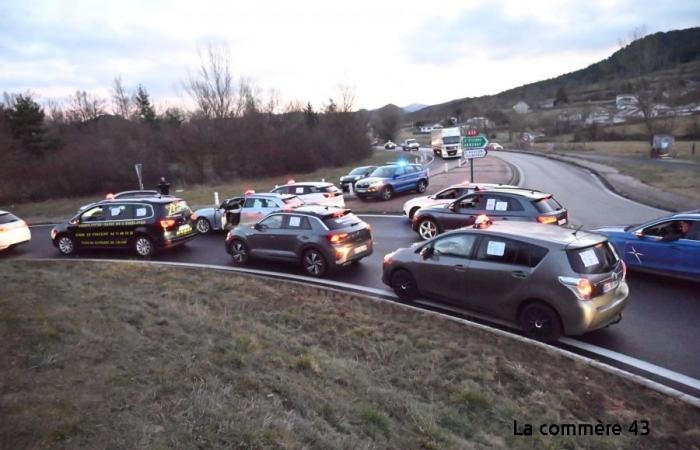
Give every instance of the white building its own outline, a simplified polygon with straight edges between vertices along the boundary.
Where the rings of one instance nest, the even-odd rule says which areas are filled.
[[[618,110],[633,109],[638,109],[638,103],[637,99],[634,95],[630,94],[622,94],[616,96],[616,107]]]
[[[515,104],[512,108],[516,113],[523,114],[530,112],[531,108],[530,107],[527,103],[523,101],[519,101],[519,102]]]

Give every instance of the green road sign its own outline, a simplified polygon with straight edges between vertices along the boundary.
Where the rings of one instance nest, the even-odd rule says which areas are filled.
[[[488,141],[485,136],[481,135],[476,136],[464,136],[462,139],[462,145],[464,149],[468,149],[481,148],[485,147],[487,145]]]

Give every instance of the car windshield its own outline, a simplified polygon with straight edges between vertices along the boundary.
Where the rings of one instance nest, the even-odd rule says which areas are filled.
[[[305,202],[298,197],[294,196],[283,200],[284,205],[289,208],[296,208],[301,206],[305,204]]]
[[[460,137],[458,136],[450,136],[448,137],[444,137],[443,139],[443,143],[446,144],[456,144],[460,142]]]
[[[567,250],[567,255],[572,269],[579,274],[598,274],[608,272],[613,270],[618,261],[617,255],[609,242],[605,241],[591,247],[587,247]]]
[[[363,174],[366,170],[368,168],[364,167],[360,167],[352,170],[349,174],[350,175],[359,175]]]
[[[407,144],[417,143],[418,142],[414,139],[409,139],[407,140],[406,141]]]
[[[5,224],[19,220],[17,217],[9,213],[5,213],[0,215],[0,224]]]
[[[379,167],[372,172],[370,176],[375,177],[386,178],[392,178],[395,171],[395,167]]]

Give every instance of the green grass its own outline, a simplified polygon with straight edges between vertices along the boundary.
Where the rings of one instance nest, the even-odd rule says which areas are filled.
[[[195,185],[182,185],[174,184],[171,188],[171,193],[186,199],[191,206],[199,206],[213,204],[214,198],[214,192],[218,192],[220,201],[228,197],[242,194],[247,190],[251,189],[262,192],[266,192],[278,185],[286,184],[289,179],[294,179],[298,181],[320,181],[321,179],[338,184],[340,176],[347,174],[353,168],[364,165],[380,165],[392,160],[397,156],[377,150],[371,157],[361,161],[336,168],[322,168],[310,173],[303,174],[291,173],[285,176],[250,179],[234,179],[227,183],[212,185],[207,184]],[[100,195],[63,198],[57,195],[57,198],[40,202],[6,205],[0,205],[0,209],[9,210],[26,221],[33,222],[55,222],[65,220],[73,216],[80,206],[100,199]],[[182,188],[183,192],[174,192]]]
[[[462,449],[467,448],[693,448],[700,434],[700,410],[574,360],[491,333],[402,308],[395,304],[294,284],[197,269],[148,267],[143,265],[76,262],[0,261],[0,403],[0,448],[317,448],[321,449],[390,448]],[[513,419],[521,423],[627,423],[638,418],[650,420],[650,436],[556,437],[513,437]]]

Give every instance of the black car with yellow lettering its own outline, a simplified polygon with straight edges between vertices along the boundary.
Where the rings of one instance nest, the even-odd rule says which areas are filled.
[[[55,226],[51,231],[51,238],[54,245],[63,255],[70,255],[84,249],[132,249],[138,256],[145,257],[151,256],[157,249],[172,247],[183,244],[197,234],[194,228],[192,211],[184,200],[169,196],[154,196],[150,197],[104,200],[91,205],[67,222]]]

